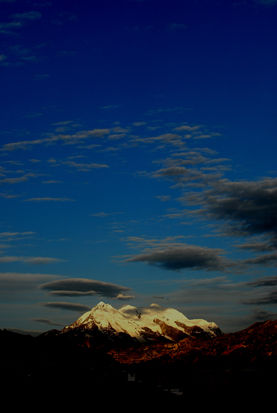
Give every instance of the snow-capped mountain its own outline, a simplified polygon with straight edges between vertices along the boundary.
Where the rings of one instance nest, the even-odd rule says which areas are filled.
[[[200,336],[209,337],[214,337],[221,334],[219,327],[213,322],[209,322],[202,319],[189,319],[180,312],[175,309],[162,307],[156,304],[152,304],[147,308],[139,309],[133,306],[129,305],[124,306],[119,309],[116,309],[110,305],[100,302],[89,311],[85,313],[73,323],[63,329],[63,333],[74,331],[83,331],[99,333],[114,337],[119,336],[128,336],[141,342],[157,340],[161,339],[172,341],[177,341],[186,337],[193,337]]]

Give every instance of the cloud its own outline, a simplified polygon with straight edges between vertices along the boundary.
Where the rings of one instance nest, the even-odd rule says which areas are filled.
[[[272,287],[277,287],[277,276],[268,276],[266,277],[262,277],[255,280],[247,282],[246,286],[254,287],[262,291],[254,294],[255,296],[243,301],[244,304],[257,305],[264,305],[277,304],[277,291],[276,289],[272,291]]]
[[[69,198],[63,197],[33,197],[35,198],[30,198],[25,200],[24,202],[71,202],[75,200]]]
[[[19,195],[4,193],[0,193],[0,197],[6,199],[14,199],[19,197]]]
[[[101,212],[90,214],[90,216],[103,218],[113,215],[112,213],[108,213],[103,211]]]
[[[41,265],[53,263],[58,262],[63,262],[64,260],[59,259],[55,258],[45,257],[30,257],[12,256],[0,256],[0,263],[8,263],[21,262],[30,264]]]
[[[146,262],[149,264],[156,265],[168,270],[178,270],[185,269],[213,271],[224,271],[233,264],[222,256],[223,251],[220,249],[214,249],[192,245],[181,245],[179,246],[169,246],[168,248],[160,249],[154,249],[151,251],[126,259],[125,262]]]
[[[277,245],[277,217],[276,213],[277,207],[277,178],[266,178],[255,182],[251,181],[246,181],[232,182],[228,180],[222,180],[214,183],[213,187],[205,191],[201,194],[196,194],[191,199],[192,203],[202,206],[197,213],[208,218],[214,219],[225,222],[226,228],[230,234],[235,235],[253,236],[254,235],[267,235],[271,240],[272,245]]]
[[[243,243],[245,244],[236,245],[237,248],[245,250],[249,250],[255,252],[262,252],[275,250],[275,248],[270,241],[251,241],[253,242]]]
[[[266,254],[253,258],[246,259],[241,262],[244,265],[261,265],[268,266],[272,265],[277,264],[277,252],[272,253]]]
[[[60,180],[51,179],[53,180],[48,180],[41,182],[44,184],[59,184],[64,182]]]
[[[101,106],[100,109],[110,111],[108,110],[112,110],[117,109],[121,106],[117,104],[113,104],[109,105]]]
[[[3,65],[6,66],[21,66],[26,63],[31,62],[38,62],[40,59],[36,54],[38,47],[34,46],[31,48],[27,48],[19,44],[14,44],[16,45],[10,46],[9,50],[8,59],[4,61]],[[24,116],[27,118],[34,118],[42,116],[42,112],[34,112]]]
[[[89,291],[77,291],[63,290],[59,290],[57,291],[52,291],[49,293],[53,296],[66,297],[77,297],[90,296],[94,296],[98,294],[93,290]]]
[[[0,64],[3,64],[1,63],[6,62],[7,58],[8,57],[4,54],[0,54]]]
[[[184,167],[178,166],[171,166],[173,167],[163,168],[158,170],[152,175],[155,177],[177,177],[185,175],[191,175],[191,171]]]
[[[175,130],[181,132],[179,131],[185,132],[183,131],[188,132],[193,132],[199,130],[200,126],[198,125],[190,126],[192,125],[183,125],[176,127]]]
[[[41,285],[41,289],[48,290],[51,294],[64,296],[93,295],[97,294],[105,297],[114,298],[118,298],[118,295],[121,294],[125,295],[126,292],[130,291],[130,288],[111,283],[96,280],[81,278],[68,278],[66,279],[53,281],[45,284]]]
[[[99,212],[90,214],[90,216],[98,218],[103,218],[119,215],[123,213],[121,212],[109,212],[101,211]]]
[[[27,173],[19,177],[4,178],[0,180],[0,184],[1,183],[15,184],[28,181],[30,177],[36,177],[37,175],[33,173]]]
[[[147,122],[143,121],[136,121],[132,123],[133,126],[138,127],[144,126],[147,125]]]
[[[129,300],[135,298],[135,296],[133,295],[128,295],[120,293],[116,296],[117,299],[122,300]]]
[[[26,273],[8,272],[0,273],[0,291],[4,293],[7,292],[17,292],[22,293],[22,291],[36,289],[40,284],[52,281],[57,277],[57,275],[36,273]]]
[[[176,183],[183,186],[187,184],[192,184],[197,185],[197,182],[204,183],[208,178],[208,174],[203,173],[199,170],[191,168],[187,168],[183,166],[170,166],[168,167],[159,169],[151,173],[150,177],[159,179],[162,178],[170,180]],[[211,177],[211,173],[209,176]]]
[[[152,143],[159,142],[164,144],[168,144],[176,146],[183,146],[184,144],[181,135],[174,133],[166,133],[157,136],[147,137],[142,137],[144,138],[137,137],[133,138],[133,142],[140,143],[140,142],[145,143]]]
[[[171,198],[171,196],[169,195],[159,195],[155,197],[160,200],[162,202],[168,202]]]
[[[275,291],[266,293],[262,296],[261,297],[257,297],[244,301],[244,304],[255,305],[266,305],[277,304],[277,290]]]
[[[153,162],[161,164],[163,167],[148,174],[149,175],[154,178],[164,178],[175,182],[179,185],[185,186],[190,185],[202,185],[206,187],[211,183],[216,182],[222,177],[224,170],[229,169],[229,165],[220,164],[230,160],[227,158],[211,158],[203,154],[201,150],[197,149],[193,149],[187,150],[182,147],[182,151],[173,153],[170,157]]]
[[[8,34],[12,33],[13,30],[18,29],[22,27],[22,23],[19,21],[13,21],[9,22],[4,22],[0,23],[0,33],[4,34]]]
[[[8,35],[14,34],[14,30],[16,30],[20,29],[26,24],[29,22],[37,20],[41,18],[41,13],[37,11],[28,11],[30,12],[17,13],[12,15],[12,20],[7,22],[1,22],[0,25],[0,33]]]
[[[259,322],[260,321],[266,321],[270,319],[273,320],[277,319],[277,313],[273,313],[268,311],[262,310],[255,310],[253,316],[254,320]]]
[[[37,20],[41,18],[42,16],[40,12],[36,11],[28,11],[30,12],[19,13],[13,14],[12,17],[17,20],[24,20],[22,21],[29,20]]]
[[[88,306],[80,304],[67,302],[49,302],[45,303],[42,303],[43,306],[50,308],[66,310],[72,311],[83,312],[89,311],[91,308]]]
[[[26,231],[24,232],[1,232],[0,234],[0,238],[8,238],[9,240],[21,238],[24,238],[35,235],[36,233],[32,231]]]
[[[32,140],[28,140],[8,143],[2,146],[1,151],[14,151],[20,149],[26,149],[33,146],[40,145],[45,145],[54,144],[58,142],[62,142],[64,144],[74,144],[82,142],[84,140],[92,138],[102,138],[110,133],[110,129],[102,128],[103,129],[99,129],[84,130],[71,134],[58,134],[49,136],[49,137]]]
[[[127,238],[127,242],[135,244],[137,246],[146,248],[150,247],[153,248],[159,248],[159,249],[171,247],[181,247],[185,244],[181,244],[179,241],[185,237],[181,235],[176,235],[178,236],[171,236],[159,239],[157,238],[147,238],[136,236],[130,236]]]
[[[52,138],[44,138],[33,140],[29,140],[14,142],[8,143],[3,145],[1,149],[1,151],[13,151],[19,149],[25,149],[31,146],[43,144],[52,143],[57,141],[58,139],[54,137],[50,137]]]
[[[78,163],[74,161],[66,161],[62,163],[65,165],[67,165],[73,167],[80,171],[85,172],[87,172],[93,169],[98,169],[109,168],[109,165],[105,164],[93,163],[94,162],[88,163]]]
[[[263,277],[258,279],[254,281],[248,282],[247,285],[257,287],[264,287],[273,286],[277,286],[277,276],[270,276],[268,277]]]
[[[33,318],[32,321],[33,321],[45,324],[52,326],[54,326],[63,327],[64,325],[53,321],[48,319],[42,318]]]
[[[272,6],[276,4],[277,4],[277,0],[254,0],[256,3],[267,6]]]
[[[168,29],[172,31],[176,31],[183,30],[187,29],[187,25],[186,25],[182,23],[172,23],[168,25]]]

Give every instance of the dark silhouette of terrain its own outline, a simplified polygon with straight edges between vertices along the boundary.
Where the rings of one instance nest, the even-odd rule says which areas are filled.
[[[35,337],[0,329],[1,394],[9,403],[10,408],[17,403],[28,406],[62,406],[64,412],[68,408],[88,409],[93,410],[98,406],[124,410],[145,409],[165,407],[184,410],[201,408],[222,411],[254,407],[263,407],[263,412],[275,398],[277,365],[277,320],[256,323],[244,330],[229,334],[223,334],[216,337],[190,337],[174,342],[158,342],[139,344],[123,336],[116,340],[86,332],[64,332],[53,330]]]

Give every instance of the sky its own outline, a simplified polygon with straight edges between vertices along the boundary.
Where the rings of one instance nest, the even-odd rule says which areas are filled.
[[[0,73],[1,109],[0,148],[0,328],[40,332],[68,325],[102,300],[118,308],[126,304],[144,308],[153,303],[178,309],[189,318],[200,318],[216,322],[224,332],[237,331],[257,321],[277,318],[277,193],[276,140],[277,0],[163,0],[72,1],[68,0],[0,0]]]

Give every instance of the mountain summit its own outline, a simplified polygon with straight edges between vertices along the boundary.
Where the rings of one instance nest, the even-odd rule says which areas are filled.
[[[102,333],[106,336],[114,337],[121,336],[128,336],[141,342],[158,340],[177,341],[186,337],[214,337],[221,334],[219,327],[213,322],[209,322],[202,319],[189,319],[183,314],[177,310],[172,308],[165,308],[156,304],[151,304],[150,307],[140,309],[131,305],[127,305],[117,309],[101,301],[89,311],[85,313],[73,323],[63,329],[63,332],[76,331],[84,331],[97,334]]]

